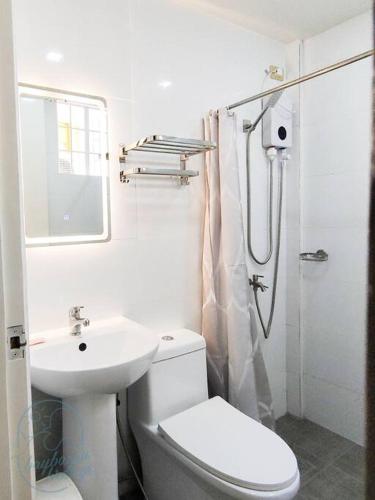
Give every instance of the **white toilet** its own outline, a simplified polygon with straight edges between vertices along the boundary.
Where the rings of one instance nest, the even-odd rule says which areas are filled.
[[[143,377],[130,387],[128,403],[130,423],[136,438],[141,458],[144,484],[149,500],[193,500],[266,499],[288,500],[295,497],[299,488],[299,472],[296,459],[292,451],[282,439],[269,429],[238,411],[219,397],[208,399],[205,342],[201,336],[188,330],[177,330],[161,336],[160,346],[151,368]]]

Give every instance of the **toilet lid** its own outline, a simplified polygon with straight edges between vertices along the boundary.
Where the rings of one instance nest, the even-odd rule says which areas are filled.
[[[282,439],[273,432],[261,424],[237,410],[219,397],[215,397],[167,419],[159,423],[159,430],[165,439],[178,450],[193,461],[211,473],[224,480],[242,487],[262,491],[276,491],[287,487],[295,481],[298,476],[298,468],[296,459],[292,451]]]

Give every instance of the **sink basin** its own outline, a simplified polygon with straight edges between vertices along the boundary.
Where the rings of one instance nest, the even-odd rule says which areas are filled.
[[[86,393],[109,394],[118,392],[130,385],[138,379],[147,371],[158,348],[158,338],[153,332],[132,321],[120,317],[105,321],[95,322],[82,330],[82,335],[77,337],[70,335],[68,328],[44,332],[39,336],[46,342],[30,346],[31,379],[33,386],[51,395],[62,398],[81,395]]]
[[[53,396],[62,398],[61,409],[63,421],[63,470],[75,483],[83,499],[102,500],[118,500],[116,409],[116,393],[124,389],[142,376],[149,368],[158,348],[159,340],[153,332],[134,322],[122,317],[118,317],[105,321],[95,322],[83,329],[81,336],[72,336],[67,328],[46,331],[30,337],[30,358],[31,380],[33,386]],[[127,411],[121,408],[122,413]]]

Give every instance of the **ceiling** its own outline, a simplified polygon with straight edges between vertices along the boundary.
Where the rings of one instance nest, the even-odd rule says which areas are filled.
[[[367,11],[372,8],[372,0],[189,0],[189,3],[195,4],[206,11],[242,26],[283,42],[290,42],[296,39],[302,39],[310,37],[326,30],[351,18]]]

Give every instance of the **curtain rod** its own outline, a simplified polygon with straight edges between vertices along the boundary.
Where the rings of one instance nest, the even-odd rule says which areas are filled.
[[[369,57],[374,55],[375,51],[372,49],[336,63],[320,69],[296,79],[285,83],[257,94],[251,97],[242,100],[228,106],[227,105],[227,109],[231,110],[232,109],[248,103],[252,102],[279,91],[284,90],[330,72]]]

